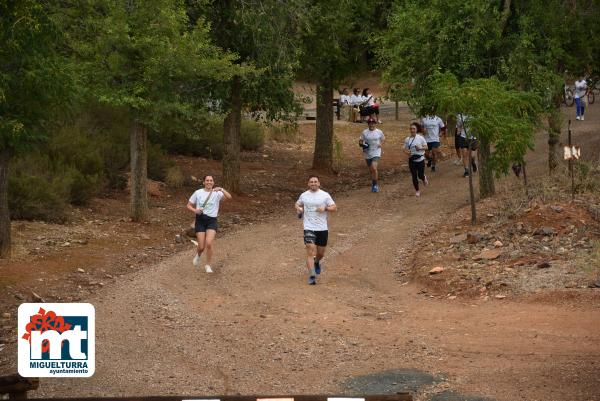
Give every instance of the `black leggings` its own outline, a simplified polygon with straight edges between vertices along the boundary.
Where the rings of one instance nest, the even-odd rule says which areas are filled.
[[[425,179],[425,172],[424,174],[425,166],[425,161],[423,160],[419,162],[409,160],[409,167],[412,177],[413,186],[417,192],[419,189],[419,185],[418,178],[424,181]]]

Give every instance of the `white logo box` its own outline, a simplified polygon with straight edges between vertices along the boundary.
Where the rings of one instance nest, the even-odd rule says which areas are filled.
[[[95,309],[93,305],[88,303],[24,303],[18,307],[18,373],[24,377],[90,377],[94,374],[95,366]],[[76,317],[87,318],[87,330],[73,323],[69,330],[64,330],[62,333],[56,330],[50,330],[43,332],[35,330],[31,331],[30,339],[23,338],[27,333],[27,326],[31,321],[31,317],[39,313],[41,308],[47,314],[54,312],[59,317]],[[49,341],[50,346],[49,353],[50,359],[41,359],[41,345],[44,340]],[[61,359],[61,344],[64,340],[69,342],[69,359]],[[82,340],[87,340],[87,354],[82,349]],[[48,319],[47,321],[54,327],[53,323]]]

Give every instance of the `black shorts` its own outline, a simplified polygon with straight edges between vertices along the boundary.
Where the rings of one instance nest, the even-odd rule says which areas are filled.
[[[205,232],[210,229],[211,230],[218,231],[218,225],[217,218],[208,216],[204,214],[199,214],[201,215],[196,215],[195,222],[195,232]]]
[[[428,150],[431,151],[432,149],[439,148],[440,146],[440,142],[438,141],[436,142],[427,142]]]
[[[456,134],[454,139],[455,149],[460,149],[460,142],[462,137],[460,135]]]
[[[477,150],[478,146],[478,142],[475,138],[467,140],[467,139],[459,135],[458,140],[458,144],[459,143],[458,147],[462,149],[467,149],[471,146],[471,150]]]
[[[322,247],[327,246],[328,236],[328,230],[322,231],[304,230],[304,244],[314,244]]]
[[[369,159],[365,159],[367,166],[371,166],[373,162],[378,162],[380,159],[381,158],[376,156]]]

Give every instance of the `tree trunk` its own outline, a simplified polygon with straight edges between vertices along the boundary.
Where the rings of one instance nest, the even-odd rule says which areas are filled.
[[[7,148],[0,151],[0,258],[9,258],[11,249],[11,228],[10,215],[8,201],[8,171],[10,159],[10,152]]]
[[[468,171],[469,173],[468,177],[469,191],[471,211],[471,225],[475,226],[477,223],[476,204],[474,187],[473,180],[473,175],[472,164],[473,158],[471,149],[471,145],[469,145],[469,156]]]
[[[317,103],[316,126],[316,136],[313,163],[313,169],[329,171],[333,171],[333,106],[332,108],[333,97],[332,93],[333,89],[332,81],[328,78],[318,83],[317,88]]]
[[[147,127],[143,124],[138,122],[134,122],[131,132],[130,145],[131,169],[131,183],[130,187],[131,217],[134,221],[138,222],[145,221],[148,216],[147,179]]]
[[[557,150],[557,146],[560,141],[562,121],[562,117],[559,103],[558,107],[555,106],[551,111],[548,120],[548,161],[549,173],[552,174],[555,170],[559,164],[559,162]]]
[[[222,163],[223,169],[223,186],[229,191],[236,193],[240,193],[240,164],[241,142],[241,114],[242,110],[241,83],[239,76],[235,76],[232,80],[231,91],[229,102],[229,112],[224,121],[224,140],[223,159]]]
[[[529,199],[529,187],[526,168],[526,163],[524,159],[522,161],[522,168],[524,185],[526,197]]]
[[[493,171],[490,165],[489,161],[491,154],[490,143],[484,136],[480,136],[480,145],[478,154],[479,158],[479,190],[481,199],[488,197],[495,194],[495,189]]]

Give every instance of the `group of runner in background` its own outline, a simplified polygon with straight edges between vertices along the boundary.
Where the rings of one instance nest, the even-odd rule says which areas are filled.
[[[438,163],[441,158],[441,138],[446,138],[446,126],[444,122],[439,116],[432,114],[427,114],[417,122],[411,122],[409,136],[405,137],[403,150],[408,157],[408,164],[416,197],[421,196],[419,180],[425,185],[429,184],[425,171],[426,166],[430,168],[432,172],[436,171]],[[385,141],[385,136],[381,129],[377,128],[375,119],[368,119],[368,128],[363,131],[359,138],[359,145],[363,150],[363,155],[369,170],[372,192],[379,192],[378,177],[378,165],[382,155],[382,147]],[[469,161],[471,161],[471,172],[477,172],[477,165],[474,158],[468,155],[477,149],[477,138],[465,128],[469,117],[460,113],[457,117],[455,140],[455,147],[457,158],[455,164],[462,164],[464,168],[463,176],[468,177],[470,173],[469,168]]]

